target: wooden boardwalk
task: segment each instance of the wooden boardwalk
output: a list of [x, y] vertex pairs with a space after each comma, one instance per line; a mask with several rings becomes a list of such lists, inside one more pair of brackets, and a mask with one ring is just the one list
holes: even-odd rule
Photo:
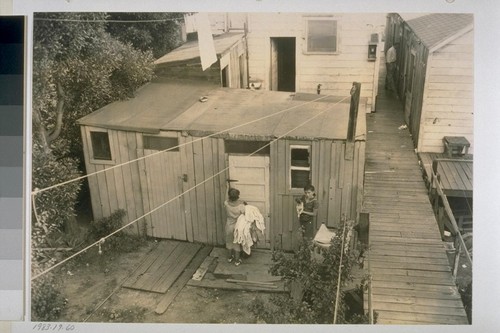
[[369, 251], [368, 268], [372, 276], [372, 308], [378, 315], [377, 324], [468, 324], [466, 314], [457, 288], [453, 280], [450, 266], [428, 195], [423, 177], [408, 129], [399, 129], [404, 123], [403, 107], [399, 101], [382, 96], [378, 102], [377, 112], [367, 115], [368, 134], [367, 139], [363, 211], [369, 213]]

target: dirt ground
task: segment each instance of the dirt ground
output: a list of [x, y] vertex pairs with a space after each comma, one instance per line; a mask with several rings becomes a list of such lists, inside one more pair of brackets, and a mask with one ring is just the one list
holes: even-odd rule
[[185, 286], [164, 314], [158, 315], [154, 311], [163, 294], [128, 289], [120, 287], [148, 252], [152, 250], [156, 245], [154, 241], [147, 241], [136, 250], [128, 253], [116, 253], [104, 250], [100, 256], [97, 249], [91, 249], [76, 261], [70, 263], [60, 270], [62, 290], [67, 300], [67, 304], [59, 320], [69, 322], [164, 323], [257, 323], [256, 317], [248, 310], [249, 305], [256, 297], [269, 298], [270, 294], [263, 292], [233, 291]]

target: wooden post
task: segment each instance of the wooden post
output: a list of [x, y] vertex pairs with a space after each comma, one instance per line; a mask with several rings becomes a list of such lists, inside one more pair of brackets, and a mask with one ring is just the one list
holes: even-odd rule
[[354, 155], [354, 146], [356, 131], [359, 101], [360, 97], [360, 93], [361, 83], [357, 82], [353, 82], [353, 85], [350, 92], [351, 96], [350, 106], [348, 127], [347, 132], [347, 138], [345, 154], [345, 160], [352, 160]]

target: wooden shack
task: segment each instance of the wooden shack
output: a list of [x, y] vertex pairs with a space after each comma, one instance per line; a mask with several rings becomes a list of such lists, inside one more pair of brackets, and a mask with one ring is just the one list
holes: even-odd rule
[[444, 149], [443, 138], [447, 136], [455, 136], [467, 138], [471, 146], [468, 153], [473, 153], [473, 115], [474, 111], [473, 94], [474, 75], [473, 44], [473, 14], [459, 14], [442, 13], [425, 15], [406, 20], [402, 14], [388, 14], [386, 49], [398, 42], [397, 77], [398, 94], [404, 101], [405, 120], [412, 134], [415, 146], [419, 152], [443, 153]]
[[155, 71], [158, 76], [173, 78], [188, 78], [205, 80], [217, 83], [222, 87], [239, 88], [247, 88], [248, 84], [247, 57], [245, 35], [240, 32], [227, 32], [213, 37], [215, 49], [218, 61], [204, 71], [202, 70], [198, 40], [191, 40], [163, 56], [155, 61]]
[[[240, 189], [242, 199], [258, 207], [266, 220], [265, 241], [259, 242], [258, 247], [292, 249], [298, 242], [298, 221], [295, 210], [294, 198], [303, 195], [303, 186], [310, 182], [315, 186], [320, 205], [316, 227], [323, 223], [331, 227], [337, 226], [343, 214], [348, 218], [356, 219], [362, 202], [366, 128], [364, 113], [358, 112], [354, 141], [347, 142], [350, 103], [350, 96], [343, 97], [258, 90], [222, 88], [208, 81], [174, 80], [161, 79], [144, 86], [133, 99], [111, 104], [79, 120], [84, 146], [86, 170], [88, 174], [107, 169], [113, 169], [88, 177], [94, 218], [107, 216], [117, 209], [124, 209], [127, 213], [126, 221], [131, 221], [145, 215], [131, 230], [154, 237], [174, 239], [217, 245], [224, 245], [225, 213], [223, 207], [229, 185]], [[365, 99], [360, 101], [360, 110], [367, 103]]]

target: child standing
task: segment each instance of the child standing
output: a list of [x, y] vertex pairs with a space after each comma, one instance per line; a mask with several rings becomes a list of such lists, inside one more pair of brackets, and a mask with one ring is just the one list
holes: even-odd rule
[[304, 189], [304, 194], [301, 198], [296, 200], [297, 202], [297, 206], [302, 206], [298, 211], [300, 212], [299, 219], [300, 224], [303, 237], [307, 239], [312, 240], [314, 236], [314, 222], [317, 212], [319, 206], [318, 202], [316, 198], [315, 189], [313, 185], [307, 185]]
[[234, 188], [230, 188], [228, 192], [228, 200], [225, 201], [224, 204], [226, 211], [227, 217], [225, 229], [226, 247], [230, 251], [228, 262], [233, 262], [238, 267], [241, 263], [240, 255], [241, 249], [241, 245], [237, 243], [234, 243], [234, 233], [236, 222], [238, 218], [241, 214], [245, 214], [245, 206], [243, 201], [239, 200], [240, 191]]

